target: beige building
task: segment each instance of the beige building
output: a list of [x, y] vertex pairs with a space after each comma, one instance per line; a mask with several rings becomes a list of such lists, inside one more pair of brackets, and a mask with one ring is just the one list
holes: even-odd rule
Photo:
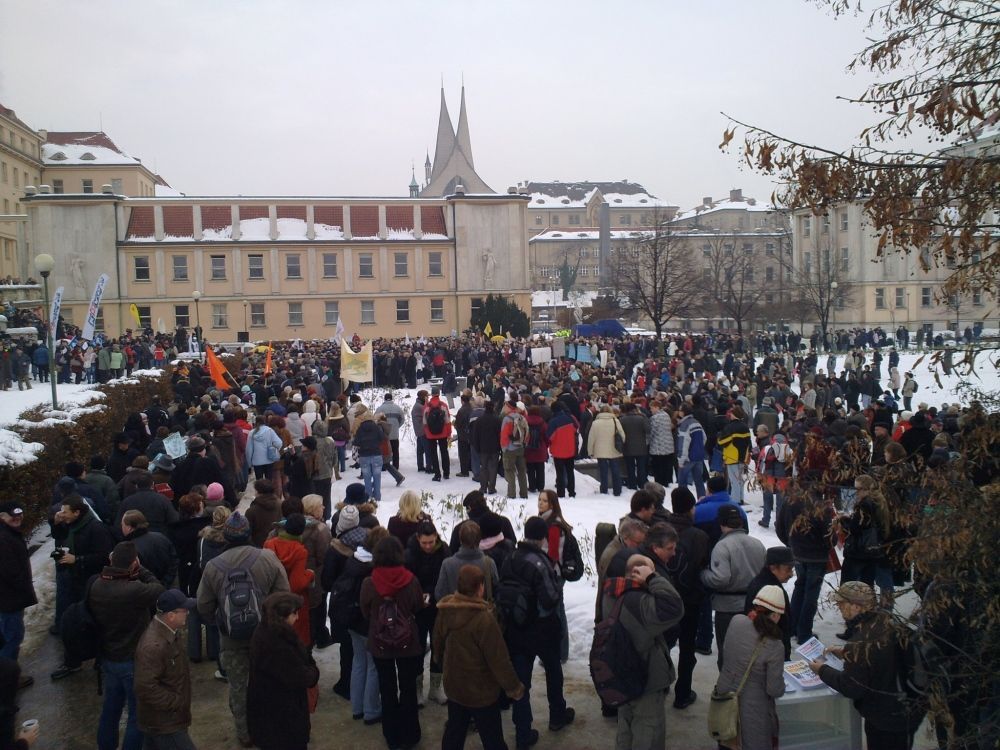
[[39, 184], [42, 172], [41, 150], [42, 138], [19, 118], [14, 111], [0, 104], [0, 279], [17, 278], [25, 282], [28, 276], [20, 276], [18, 262], [19, 247], [24, 243], [23, 195], [25, 186]]
[[817, 216], [806, 208], [792, 213], [794, 261], [798, 269], [810, 269], [816, 264], [831, 265], [835, 270], [829, 277], [843, 291], [834, 310], [834, 322], [837, 328], [881, 326], [891, 335], [901, 324], [912, 332], [920, 328], [936, 331], [961, 330], [980, 321], [987, 328], [994, 328], [999, 314], [995, 300], [980, 292], [945, 299], [941, 293], [941, 287], [952, 271], [946, 266], [935, 266], [929, 255], [925, 259], [931, 267], [928, 271], [922, 270], [918, 253], [897, 252], [892, 247], [881, 257], [877, 253], [878, 239], [867, 223], [861, 200], [834, 206], [825, 214]]
[[150, 197], [158, 194], [157, 186], [168, 188], [163, 180], [143, 165], [141, 160], [124, 152], [104, 132], [54, 131], [40, 130], [39, 135], [42, 140], [43, 184], [51, 185], [54, 194], [73, 193], [87, 194], [101, 191], [103, 185], [110, 185], [114, 194], [138, 197]]
[[651, 225], [656, 207], [663, 207], [663, 203], [640, 184], [624, 181], [584, 182], [548, 182], [528, 181], [519, 186], [519, 192], [528, 195], [529, 232], [531, 236], [552, 230], [559, 231], [570, 231], [601, 227], [601, 206], [607, 203], [608, 228], [625, 231]]
[[339, 319], [347, 336], [443, 336], [468, 328], [472, 312], [490, 292], [511, 296], [523, 309], [530, 310], [525, 206], [528, 199], [515, 193], [503, 195], [455, 195], [438, 199], [230, 198], [128, 198], [110, 193], [74, 194], [36, 193], [25, 198], [32, 246], [46, 248], [57, 258], [52, 284], [66, 286], [62, 312], [67, 321], [82, 326], [92, 290], [101, 272], [109, 275], [99, 328], [113, 334], [135, 326], [128, 313], [130, 303], [137, 305], [143, 326], [165, 331], [201, 325], [209, 341], [236, 341], [245, 330], [251, 340], [326, 339], [335, 336]]

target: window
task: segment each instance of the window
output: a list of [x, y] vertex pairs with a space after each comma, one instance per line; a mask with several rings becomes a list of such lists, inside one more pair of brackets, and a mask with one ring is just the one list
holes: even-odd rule
[[251, 327], [266, 327], [265, 303], [253, 302], [250, 305], [250, 323]]
[[885, 296], [885, 289], [880, 287], [875, 289], [875, 305], [876, 309], [885, 309], [886, 305]]
[[560, 223], [560, 218], [557, 214], [553, 214], [551, 220], [551, 224], [554, 226], [558, 226]]
[[712, 280], [712, 271], [711, 267], [705, 267], [702, 272], [703, 280], [709, 282]]
[[369, 253], [361, 253], [359, 256], [359, 278], [374, 278], [373, 267], [373, 254]]
[[120, 195], [124, 195], [123, 182], [121, 178], [112, 178], [111, 180], [112, 190], [115, 194]]
[[410, 322], [409, 305], [409, 299], [396, 299], [396, 322]]
[[471, 317], [476, 317], [481, 311], [483, 303], [483, 298], [472, 298], [470, 302], [470, 307]]
[[264, 256], [261, 254], [251, 254], [247, 256], [248, 266], [248, 280], [260, 280], [264, 279]]
[[769, 257], [773, 257], [775, 253], [775, 244], [769, 241], [766, 245], [766, 255]]
[[785, 270], [785, 280], [790, 282], [792, 279], [793, 273], [792, 275], [792, 270], [790, 267], [786, 267]]
[[405, 252], [394, 252], [394, 277], [404, 277], [408, 276], [408, 254]]
[[822, 218], [822, 230], [821, 230], [823, 234], [828, 234], [830, 229], [830, 218], [828, 214], [824, 214]]
[[542, 226], [543, 224], [543, 217], [540, 215], [536, 215], [535, 218], [535, 225], [538, 226]]
[[226, 280], [226, 257], [223, 255], [210, 255], [210, 279], [214, 281], [217, 280]]
[[150, 305], [136, 305], [136, 308], [139, 312], [139, 328], [153, 328], [153, 315], [149, 306]]
[[579, 214], [569, 214], [569, 224], [578, 226], [581, 223]]
[[774, 295], [770, 293], [766, 293], [768, 294], [765, 294], [765, 302], [768, 304], [773, 304], [774, 300]]
[[712, 253], [712, 249], [711, 245], [707, 244], [705, 244], [702, 248], [703, 255], [707, 257], [711, 255]]
[[7, 163], [0, 161], [0, 178], [4, 183], [8, 182], [8, 170]]
[[361, 300], [361, 324], [375, 324], [375, 306], [373, 300]]
[[894, 306], [898, 309], [906, 307], [905, 300], [905, 288], [897, 287], [894, 291]]
[[806, 237], [810, 236], [811, 232], [811, 217], [803, 217], [802, 222], [802, 234]]
[[849, 227], [848, 213], [845, 211], [839, 212], [840, 226], [840, 231], [848, 231]]
[[292, 327], [301, 326], [303, 325], [303, 302], [288, 302], [288, 326]]
[[975, 306], [982, 306], [983, 302], [982, 291], [977, 289], [972, 292], [972, 304]]
[[765, 271], [765, 280], [768, 282], [774, 282], [774, 267], [768, 266]]
[[190, 328], [190, 306], [186, 304], [174, 306], [175, 316], [175, 327], [179, 327]]
[[805, 251], [803, 254], [803, 268], [806, 274], [810, 274], [812, 271], [812, 253], [809, 251]]
[[301, 278], [301, 256], [295, 252], [291, 254], [287, 254], [285, 258], [286, 264], [286, 278], [291, 279], [297, 279]]
[[9, 199], [4, 198], [3, 203], [3, 210], [6, 215], [10, 212], [9, 205]]
[[134, 259], [134, 281], [150, 281], [150, 273], [149, 256], [136, 256]]
[[755, 275], [753, 267], [749, 267], [744, 270], [744, 278], [745, 282], [752, 284], [755, 282]]
[[95, 332], [104, 332], [105, 330], [104, 310], [102, 306], [98, 311], [95, 323]]
[[850, 258], [849, 253], [849, 248], [845, 247], [840, 249], [840, 271], [843, 273], [847, 273], [849, 269]]
[[336, 325], [339, 319], [339, 302], [335, 301], [325, 301], [325, 325]]
[[589, 276], [589, 267], [585, 266], [581, 266], [578, 270], [578, 276], [585, 277]]
[[754, 250], [752, 243], [743, 243], [742, 248], [744, 254], [748, 255], [753, 254]]
[[323, 278], [336, 278], [338, 275], [338, 257], [337, 253], [323, 253]]
[[600, 266], [598, 265], [593, 265], [591, 271], [592, 269], [592, 275], [596, 276], [595, 277], [600, 275]]
[[445, 318], [444, 315], [444, 299], [430, 299], [430, 316], [431, 322], [443, 322]]
[[443, 276], [442, 254], [440, 251], [433, 251], [428, 253], [428, 276]]
[[212, 303], [212, 328], [228, 328], [228, 312], [226, 303]]
[[932, 291], [931, 287], [921, 287], [921, 307], [927, 308], [931, 306], [932, 302]]
[[89, 179], [82, 179], [82, 192], [86, 194], [93, 193], [93, 180]]
[[732, 257], [734, 254], [734, 246], [731, 244], [726, 244], [724, 247], [724, 255], [727, 257]]
[[625, 226], [632, 224], [631, 214], [622, 214], [620, 217], [619, 223]]
[[188, 281], [188, 270], [187, 255], [172, 255], [173, 279], [176, 282]]
[[64, 184], [62, 179], [53, 179], [52, 183], [53, 193], [56, 194], [64, 194]]
[[19, 187], [19, 173], [16, 167], [12, 170], [13, 172], [13, 183], [15, 187]]

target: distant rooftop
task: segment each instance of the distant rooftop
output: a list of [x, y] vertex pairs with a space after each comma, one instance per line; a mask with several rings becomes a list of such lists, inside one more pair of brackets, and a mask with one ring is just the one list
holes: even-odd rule
[[141, 165], [141, 160], [127, 154], [118, 147], [105, 132], [67, 131], [49, 131], [45, 142], [42, 147], [42, 161], [47, 166], [112, 165]]
[[570, 182], [554, 181], [548, 182], [528, 181], [526, 186], [530, 199], [529, 208], [537, 206], [551, 207], [584, 208], [597, 191], [613, 207], [652, 207], [660, 204], [659, 199], [647, 191], [641, 184], [624, 181], [584, 181]]

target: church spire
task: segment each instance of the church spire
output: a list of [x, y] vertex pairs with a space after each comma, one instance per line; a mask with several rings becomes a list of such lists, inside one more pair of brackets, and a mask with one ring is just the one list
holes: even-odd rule
[[419, 197], [419, 191], [420, 187], [415, 178], [415, 171], [413, 166], [411, 163], [411, 180], [409, 184], [409, 197], [414, 198]]
[[466, 109], [464, 82], [461, 91], [461, 99], [460, 110], [457, 133], [457, 141], [458, 147], [465, 155], [470, 165], [474, 167], [473, 156]]
[[432, 166], [429, 154], [429, 150], [426, 156], [424, 166], [425, 178], [425, 184], [429, 182], [431, 178], [431, 172]]
[[447, 163], [455, 145], [455, 136], [446, 101], [443, 86], [442, 86], [438, 129], [436, 141], [435, 154], [431, 176], [432, 179], [437, 176]]

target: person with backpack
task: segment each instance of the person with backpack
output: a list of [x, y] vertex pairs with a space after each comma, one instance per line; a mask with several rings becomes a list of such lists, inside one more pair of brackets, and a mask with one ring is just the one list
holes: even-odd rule
[[665, 709], [664, 694], [674, 681], [675, 673], [666, 640], [666, 633], [680, 621], [684, 609], [680, 596], [668, 579], [656, 573], [653, 560], [641, 554], [632, 554], [627, 562], [624, 576], [608, 578], [604, 583], [600, 623], [597, 628], [591, 654], [591, 672], [603, 704], [617, 708], [616, 748], [637, 748], [663, 750], [666, 745]]
[[197, 598], [199, 615], [205, 620], [218, 623], [220, 630], [220, 659], [229, 683], [229, 703], [234, 719], [238, 741], [245, 747], [252, 747], [247, 721], [247, 688], [249, 677], [250, 639], [262, 616], [261, 604], [266, 597], [277, 591], [289, 591], [289, 584], [284, 568], [273, 552], [251, 546], [250, 525], [241, 513], [235, 511], [226, 521], [223, 531], [226, 549], [206, 565], [199, 585]]
[[810, 667], [826, 685], [852, 700], [854, 707], [863, 718], [867, 747], [882, 750], [911, 750], [914, 736], [923, 719], [926, 707], [918, 702], [909, 700], [901, 679], [905, 667], [904, 650], [900, 645], [890, 613], [877, 608], [875, 593], [871, 586], [858, 580], [844, 583], [831, 595], [845, 621], [848, 637], [844, 646], [828, 649], [844, 661], [842, 672], [819, 660], [809, 662]]
[[255, 426], [247, 438], [245, 452], [245, 459], [248, 466], [252, 467], [256, 479], [271, 479], [274, 465], [280, 458], [280, 453], [283, 443], [275, 430], [268, 426], [263, 415], [259, 415]]
[[[210, 524], [203, 528], [198, 535], [196, 563], [197, 571], [192, 573], [187, 590], [196, 597], [203, 571], [209, 562], [224, 551], [226, 546], [223, 532], [225, 524], [231, 514], [230, 510], [224, 506], [218, 506], [212, 510]], [[218, 625], [215, 621], [202, 619], [196, 608], [190, 611], [187, 620], [188, 642], [188, 658], [195, 663], [200, 662], [202, 658], [202, 627], [204, 627], [205, 655], [207, 659], [216, 661], [217, 669], [214, 677], [221, 681], [226, 680], [220, 657], [220, 633]]]
[[552, 457], [556, 476], [556, 490], [558, 497], [575, 497], [575, 459], [577, 454], [580, 430], [578, 418], [570, 412], [561, 397], [552, 405], [553, 415], [547, 424], [546, 437], [549, 452]]
[[108, 563], [90, 586], [86, 603], [101, 635], [98, 656], [104, 693], [104, 701], [97, 727], [97, 747], [101, 750], [117, 750], [122, 713], [127, 703], [128, 712], [123, 749], [138, 750], [142, 745], [142, 733], [136, 723], [135, 690], [135, 651], [150, 619], [150, 614], [164, 587], [149, 570], [141, 566], [135, 544], [127, 541], [118, 543], [112, 551]]
[[448, 717], [441, 743], [442, 750], [460, 750], [464, 748], [470, 721], [474, 721], [484, 750], [505, 750], [501, 716], [501, 693], [516, 701], [524, 695], [524, 687], [517, 677], [491, 605], [483, 599], [486, 578], [479, 566], [467, 565], [460, 568], [457, 591], [439, 602], [439, 614], [433, 635], [433, 649], [443, 661], [445, 686], [448, 694]]
[[366, 495], [377, 503], [381, 498], [381, 476], [383, 463], [382, 442], [384, 435], [383, 431], [374, 420], [372, 413], [362, 406], [363, 411], [359, 410], [355, 418], [352, 430], [352, 442], [357, 451]]
[[[542, 547], [555, 565], [559, 576], [560, 585], [580, 580], [584, 572], [584, 563], [578, 542], [572, 533], [573, 527], [566, 522], [563, 516], [558, 498], [554, 490], [541, 490], [538, 499], [538, 514], [548, 525], [547, 537]], [[562, 629], [560, 656], [563, 663], [568, 659], [569, 645], [568, 626], [564, 602], [561, 598], [558, 613]]]
[[526, 689], [524, 695], [514, 703], [512, 716], [516, 732], [516, 746], [519, 750], [530, 747], [538, 741], [539, 733], [532, 726], [533, 717], [530, 702], [531, 675], [536, 656], [541, 662], [545, 671], [550, 731], [559, 731], [575, 720], [575, 710], [567, 706], [563, 692], [563, 672], [560, 658], [561, 626], [558, 614], [562, 593], [555, 565], [542, 548], [548, 537], [548, 525], [543, 518], [535, 516], [526, 520], [523, 539], [505, 563], [496, 592], [497, 608], [505, 627], [505, 638], [517, 676]]
[[395, 537], [386, 537], [374, 546], [372, 575], [365, 579], [361, 587], [360, 606], [369, 621], [368, 648], [374, 659], [379, 681], [379, 691], [382, 703], [382, 732], [389, 748], [411, 748], [420, 743], [421, 731], [418, 713], [417, 680], [423, 665], [423, 651], [415, 616], [426, 604], [419, 580], [404, 566], [403, 547]]
[[450, 474], [449, 439], [452, 433], [452, 425], [448, 406], [440, 399], [440, 389], [436, 386], [432, 388], [430, 398], [423, 410], [423, 434], [426, 441], [427, 456], [433, 476], [433, 481], [447, 480]]
[[777, 516], [781, 511], [789, 481], [789, 474], [793, 453], [784, 435], [778, 432], [760, 450], [757, 465], [758, 478], [763, 491], [763, 515], [757, 524], [763, 528], [769, 528], [772, 512]]
[[525, 455], [525, 446], [528, 439], [529, 427], [524, 414], [523, 403], [508, 400], [503, 406], [500, 433], [500, 446], [503, 465], [503, 471], [507, 484], [507, 498], [514, 498], [516, 489], [519, 488], [519, 497], [527, 500], [528, 494], [527, 466]]
[[614, 497], [620, 496], [622, 484], [620, 461], [625, 443], [625, 432], [611, 405], [603, 405], [593, 421], [587, 440], [587, 449], [590, 456], [597, 459], [600, 479], [600, 494], [608, 494], [609, 474]]
[[524, 448], [524, 455], [526, 465], [528, 492], [540, 492], [545, 486], [545, 465], [549, 457], [546, 422], [542, 415], [541, 406], [533, 405], [528, 408], [526, 420], [528, 427], [528, 433]]

